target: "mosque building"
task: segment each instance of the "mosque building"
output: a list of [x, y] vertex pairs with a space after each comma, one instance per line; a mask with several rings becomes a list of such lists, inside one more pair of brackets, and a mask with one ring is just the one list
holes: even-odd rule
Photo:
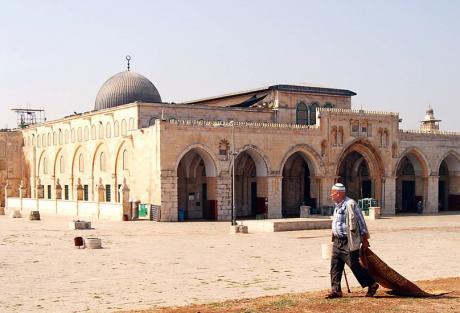
[[319, 209], [331, 205], [330, 189], [334, 182], [343, 181], [351, 198], [375, 198], [385, 215], [416, 211], [416, 204], [421, 200], [425, 213], [460, 209], [460, 134], [441, 131], [433, 109], [429, 108], [419, 130], [401, 130], [399, 113], [358, 110], [352, 109], [351, 100], [356, 93], [349, 90], [299, 85], [276, 85], [181, 103], [164, 103], [158, 90], [150, 80], [129, 69], [108, 78], [97, 94], [93, 110], [0, 133], [0, 197], [7, 210], [20, 209], [24, 211], [37, 210], [41, 213], [117, 220], [133, 217], [131, 208], [135, 205], [150, 209], [155, 219], [162, 221], [177, 221], [180, 210], [188, 220], [230, 220], [232, 215], [232, 181], [234, 172], [234, 205], [236, 218], [254, 218], [262, 214], [268, 218], [298, 217], [301, 204]]

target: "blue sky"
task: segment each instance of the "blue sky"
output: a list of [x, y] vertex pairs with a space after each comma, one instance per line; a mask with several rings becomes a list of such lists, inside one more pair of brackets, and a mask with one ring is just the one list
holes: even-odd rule
[[352, 90], [359, 94], [352, 99], [354, 108], [399, 112], [405, 129], [417, 129], [429, 103], [442, 121], [441, 129], [458, 131], [460, 97], [457, 91], [460, 85], [460, 1], [178, 1], [0, 1], [0, 127], [14, 127], [16, 116], [8, 109], [15, 107], [45, 108], [47, 119], [55, 119], [71, 113], [92, 110], [98, 89], [112, 75], [125, 69], [125, 54], [132, 55], [132, 69], [150, 79], [157, 87], [164, 101], [177, 102], [280, 83], [308, 83]]

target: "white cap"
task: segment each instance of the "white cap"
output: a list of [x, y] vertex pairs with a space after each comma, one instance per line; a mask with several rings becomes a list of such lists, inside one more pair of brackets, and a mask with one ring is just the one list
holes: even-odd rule
[[345, 186], [341, 183], [337, 183], [333, 185], [332, 190], [343, 191], [347, 190], [346, 189]]

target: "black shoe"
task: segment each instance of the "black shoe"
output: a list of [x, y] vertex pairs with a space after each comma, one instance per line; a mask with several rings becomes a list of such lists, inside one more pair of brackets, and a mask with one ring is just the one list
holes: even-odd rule
[[380, 286], [376, 283], [374, 283], [374, 284], [368, 287], [368, 290], [365, 296], [368, 297], [372, 297], [374, 296], [376, 292], [379, 287]]
[[343, 297], [343, 296], [342, 292], [339, 292], [334, 291], [330, 292], [327, 296], [326, 294], [325, 299], [330, 299], [339, 298]]

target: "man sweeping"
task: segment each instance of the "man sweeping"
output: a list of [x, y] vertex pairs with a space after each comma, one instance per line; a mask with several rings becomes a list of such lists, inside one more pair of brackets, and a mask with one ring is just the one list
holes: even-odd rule
[[341, 284], [342, 273], [344, 269], [345, 262], [349, 266], [356, 278], [363, 288], [368, 287], [366, 297], [373, 297], [379, 286], [376, 282], [363, 267], [359, 264], [359, 251], [361, 243], [365, 247], [369, 246], [368, 240], [369, 235], [365, 221], [361, 211], [356, 202], [346, 196], [346, 190], [344, 185], [340, 183], [336, 183], [331, 190], [331, 197], [335, 204], [332, 226], [332, 240], [333, 244], [330, 275], [331, 275], [331, 292], [325, 297], [328, 299], [338, 298], [342, 297]]

